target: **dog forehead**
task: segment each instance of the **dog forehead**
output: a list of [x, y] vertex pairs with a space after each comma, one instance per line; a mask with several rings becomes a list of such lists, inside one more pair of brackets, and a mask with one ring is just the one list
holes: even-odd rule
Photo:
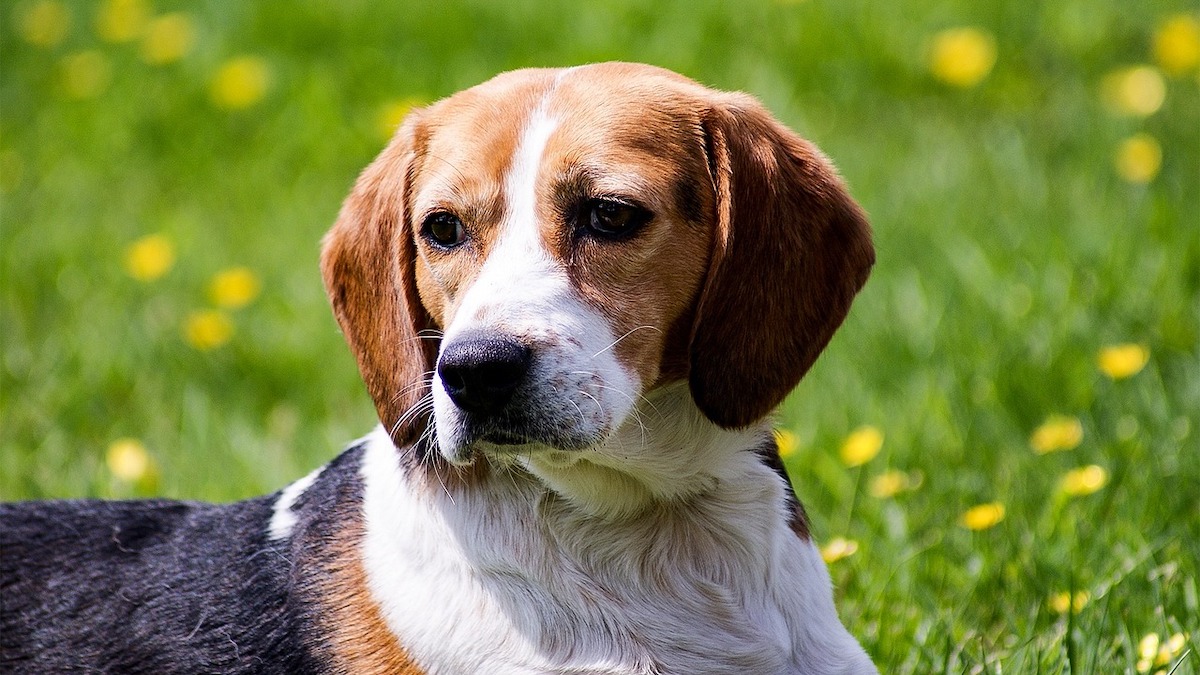
[[638, 64], [609, 63], [565, 69], [528, 69], [506, 73], [434, 104], [423, 117], [429, 123], [423, 171], [432, 182], [451, 184], [461, 191], [479, 183], [494, 185], [502, 179], [536, 115], [555, 125], [544, 157], [546, 161], [562, 160], [592, 168], [630, 166], [659, 174], [693, 154], [702, 135], [700, 116], [709, 90], [672, 72]]

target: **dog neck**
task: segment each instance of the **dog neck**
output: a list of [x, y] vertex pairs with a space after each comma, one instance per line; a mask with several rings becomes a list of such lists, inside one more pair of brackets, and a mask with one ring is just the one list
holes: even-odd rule
[[[364, 559], [372, 589], [391, 628], [418, 654], [460, 644], [464, 654], [490, 650], [488, 658], [533, 667], [493, 672], [550, 672], [573, 663], [633, 663], [639, 648], [631, 636], [673, 644], [683, 672], [777, 672], [798, 650], [792, 639], [808, 600], [777, 596], [766, 585], [779, 574], [802, 579], [809, 571], [791, 568], [816, 557], [815, 549], [788, 529], [786, 484], [759, 456], [766, 428], [730, 432], [717, 427], [679, 400], [687, 389], [648, 396], [636, 417], [586, 459], [528, 453], [498, 460], [482, 454], [473, 466], [449, 470], [449, 464], [426, 464], [421, 471], [402, 461], [382, 428], [368, 438], [362, 471], [366, 491]], [[499, 635], [485, 650], [478, 633], [484, 628]], [[404, 607], [437, 607], [427, 616], [414, 616]], [[455, 617], [478, 616], [478, 622], [455, 623]], [[585, 672], [634, 672], [618, 668]]]

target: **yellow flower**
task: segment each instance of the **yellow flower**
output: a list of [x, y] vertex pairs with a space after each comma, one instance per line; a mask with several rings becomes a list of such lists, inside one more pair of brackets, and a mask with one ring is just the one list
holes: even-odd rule
[[176, 12], [157, 17], [147, 25], [141, 44], [141, 58], [147, 63], [153, 65], [165, 65], [179, 60], [190, 50], [194, 42], [195, 30], [192, 19], [186, 13]]
[[1061, 592], [1054, 595], [1049, 599], [1048, 604], [1052, 611], [1059, 614], [1064, 614], [1071, 610], [1075, 613], [1080, 612], [1090, 599], [1090, 594], [1086, 591], [1077, 591], [1073, 596], [1067, 592]]
[[270, 84], [270, 70], [265, 60], [254, 56], [241, 56], [228, 61], [220, 67], [210, 84], [210, 96], [214, 104], [222, 108], [235, 110], [248, 108], [262, 100]]
[[109, 470], [119, 480], [129, 483], [137, 482], [146, 477], [151, 468], [151, 460], [144, 446], [140, 441], [130, 438], [122, 438], [112, 442], [108, 447], [106, 454], [106, 463]]
[[1159, 651], [1155, 659], [1155, 665], [1168, 665], [1176, 656], [1182, 652], [1187, 642], [1186, 637], [1183, 633], [1175, 633], [1164, 643], [1160, 646]]
[[1136, 344], [1122, 344], [1106, 347], [1100, 350], [1097, 357], [1097, 363], [1100, 370], [1109, 377], [1115, 380], [1124, 379], [1136, 374], [1142, 370], [1149, 360], [1149, 351], [1147, 347]]
[[960, 525], [968, 529], [975, 531], [985, 530], [995, 526], [1004, 519], [1006, 510], [1004, 505], [999, 502], [992, 502], [978, 505], [971, 508], [964, 512], [960, 518]]
[[243, 307], [255, 299], [260, 292], [261, 284], [257, 276], [249, 269], [245, 267], [235, 267], [219, 272], [212, 280], [209, 287], [209, 295], [214, 304], [224, 308], [235, 309]]
[[68, 55], [62, 59], [62, 82], [67, 95], [76, 99], [92, 98], [102, 93], [111, 81], [112, 69], [108, 59], [100, 51], [88, 50]]
[[1160, 72], [1152, 66], [1142, 65], [1117, 70], [1105, 76], [1102, 85], [1103, 96], [1108, 106], [1117, 114], [1136, 117], [1146, 117], [1158, 111], [1164, 102], [1166, 93], [1166, 85]]
[[232, 336], [234, 329], [231, 319], [225, 313], [215, 310], [194, 311], [187, 317], [184, 327], [184, 334], [187, 341], [195, 348], [202, 351], [212, 350], [225, 344]]
[[1150, 660], [1154, 659], [1158, 654], [1160, 643], [1160, 636], [1156, 633], [1148, 633], [1139, 641], [1138, 648], [1138, 654], [1140, 658]]
[[960, 27], [941, 31], [934, 36], [930, 53], [929, 68], [935, 77], [945, 83], [956, 87], [967, 88], [976, 86], [990, 73], [996, 61], [997, 51], [995, 39], [988, 33], [974, 27]]
[[56, 46], [66, 37], [70, 24], [70, 13], [66, 6], [59, 2], [51, 0], [41, 0], [28, 7], [20, 16], [18, 22], [21, 35], [26, 42], [35, 46], [47, 48]]
[[132, 41], [140, 35], [144, 28], [149, 17], [149, 9], [146, 3], [141, 0], [105, 0], [97, 13], [95, 25], [97, 33], [103, 40], [116, 43]]
[[124, 262], [127, 273], [136, 280], [144, 282], [154, 281], [162, 277], [173, 265], [175, 258], [174, 246], [166, 236], [161, 234], [155, 234], [142, 237], [128, 246], [125, 251]]
[[861, 466], [875, 457], [881, 449], [884, 439], [882, 432], [875, 427], [867, 425], [857, 429], [848, 436], [843, 443], [840, 450], [840, 456], [844, 464], [849, 467]]
[[825, 546], [821, 548], [821, 555], [824, 561], [829, 564], [848, 557], [854, 554], [858, 549], [858, 543], [853, 540], [837, 537], [828, 542]]
[[1065, 474], [1060, 484], [1060, 489], [1069, 496], [1083, 496], [1091, 494], [1103, 488], [1108, 483], [1108, 473], [1104, 468], [1097, 465], [1090, 465], [1069, 471]]
[[1172, 75], [1182, 75], [1200, 65], [1200, 20], [1188, 14], [1177, 14], [1166, 19], [1159, 27], [1153, 38], [1153, 50], [1156, 60], [1162, 69]]
[[1029, 444], [1039, 455], [1057, 451], [1074, 449], [1082, 442], [1083, 430], [1081, 422], [1075, 417], [1056, 415], [1051, 415], [1038, 427], [1034, 431], [1030, 438]]
[[409, 97], [389, 102], [383, 105], [378, 112], [377, 121], [377, 130], [381, 139], [386, 140], [390, 139], [409, 112], [421, 103], [419, 99]]
[[794, 454], [798, 446], [798, 440], [794, 433], [785, 429], [774, 429], [774, 436], [780, 457], [785, 458], [789, 457]]
[[1161, 147], [1154, 137], [1145, 133], [1139, 133], [1121, 142], [1114, 156], [1114, 166], [1119, 176], [1127, 182], [1138, 184], [1148, 183], [1156, 177], [1161, 167], [1162, 153]]
[[914, 487], [914, 483], [906, 473], [896, 470], [889, 470], [873, 478], [870, 484], [870, 492], [874, 497], [882, 499], [890, 498], [901, 492], [905, 491]]

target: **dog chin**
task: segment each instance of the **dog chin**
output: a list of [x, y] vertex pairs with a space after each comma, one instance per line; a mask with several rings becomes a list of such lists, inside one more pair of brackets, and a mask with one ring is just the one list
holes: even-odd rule
[[536, 455], [554, 463], [568, 464], [574, 462], [578, 455], [598, 445], [603, 438], [575, 435], [566, 430], [512, 428], [489, 425], [485, 428], [472, 428], [465, 423], [457, 429], [458, 433], [444, 435], [439, 431], [439, 451], [446, 460], [455, 465], [469, 465], [480, 455], [503, 462]]

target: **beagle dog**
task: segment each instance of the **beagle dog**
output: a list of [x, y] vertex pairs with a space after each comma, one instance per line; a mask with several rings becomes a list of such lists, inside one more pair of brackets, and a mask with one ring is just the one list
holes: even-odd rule
[[847, 313], [874, 260], [869, 226], [828, 160], [746, 95], [714, 91], [671, 72], [644, 65], [609, 63], [581, 67], [512, 71], [410, 114], [378, 158], [360, 176], [325, 242], [320, 265], [332, 304], [382, 425], [329, 464], [273, 495], [234, 504], [74, 501], [15, 504], [0, 508], [0, 668], [3, 672], [525, 674], [875, 673], [872, 662], [836, 616], [829, 577], [777, 454], [768, 416], [809, 369]]

